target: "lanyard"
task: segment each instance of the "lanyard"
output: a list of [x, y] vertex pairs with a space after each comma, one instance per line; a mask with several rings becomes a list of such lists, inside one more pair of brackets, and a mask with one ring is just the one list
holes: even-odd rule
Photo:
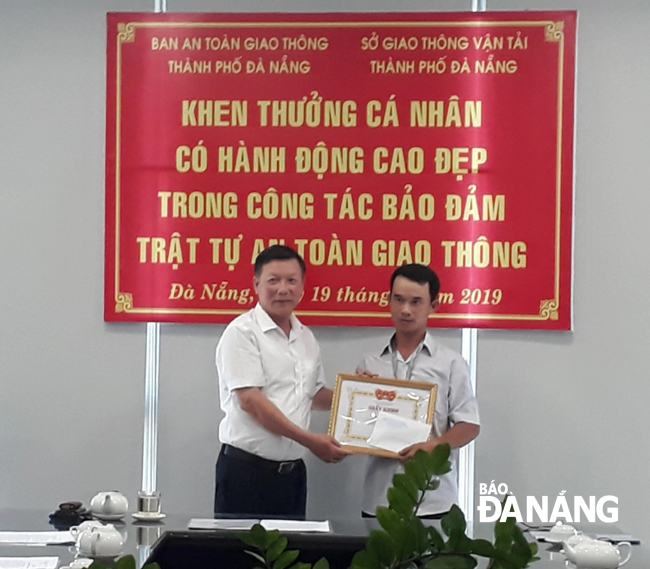
[[392, 361], [393, 375], [395, 379], [403, 379], [410, 380], [412, 375], [413, 369], [417, 358], [422, 350], [424, 344], [424, 340], [420, 343], [416, 350], [411, 356], [407, 364], [406, 373], [404, 378], [398, 378], [398, 351], [396, 347], [396, 342], [394, 338], [391, 342], [391, 353]]

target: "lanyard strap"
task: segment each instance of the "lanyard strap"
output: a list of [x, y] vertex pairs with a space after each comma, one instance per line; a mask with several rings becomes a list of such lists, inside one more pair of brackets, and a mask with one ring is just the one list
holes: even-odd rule
[[395, 379], [403, 379], [410, 380], [412, 376], [413, 369], [417, 358], [422, 350], [424, 344], [424, 340], [420, 343], [416, 350], [411, 356], [407, 364], [406, 373], [404, 378], [398, 378], [398, 351], [396, 345], [396, 341], [394, 338], [391, 344], [391, 351], [393, 374]]

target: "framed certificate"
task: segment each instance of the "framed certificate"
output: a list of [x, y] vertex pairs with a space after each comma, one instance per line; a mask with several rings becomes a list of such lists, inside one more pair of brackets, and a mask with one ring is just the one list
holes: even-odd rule
[[398, 454], [375, 445], [372, 437], [379, 420], [388, 416], [429, 426], [433, 424], [437, 385], [412, 381], [370, 377], [353, 374], [339, 374], [336, 380], [328, 433], [339, 441], [349, 452], [396, 458]]

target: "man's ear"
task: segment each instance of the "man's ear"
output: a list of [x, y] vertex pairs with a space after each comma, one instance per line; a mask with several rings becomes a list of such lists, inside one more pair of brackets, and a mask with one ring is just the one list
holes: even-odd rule
[[259, 280], [257, 276], [255, 275], [252, 280], [253, 284], [253, 287], [256, 293], [257, 293], [257, 289], [259, 282]]
[[436, 312], [440, 306], [440, 301], [438, 296], [436, 296], [431, 305], [432, 310], [431, 312], [432, 314]]

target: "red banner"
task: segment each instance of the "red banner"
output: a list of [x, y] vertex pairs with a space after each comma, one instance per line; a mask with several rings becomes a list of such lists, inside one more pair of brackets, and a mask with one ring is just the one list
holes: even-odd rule
[[442, 278], [441, 309], [432, 319], [442, 327], [571, 329], [574, 92], [576, 12], [526, 12], [518, 13], [370, 14], [108, 14], [107, 160], [105, 320], [224, 323], [253, 306], [252, 264], [259, 251], [278, 241], [299, 250], [307, 264], [307, 287], [297, 313], [306, 323], [320, 325], [391, 325], [387, 309], [389, 277], [396, 266], [415, 261], [432, 266]]

